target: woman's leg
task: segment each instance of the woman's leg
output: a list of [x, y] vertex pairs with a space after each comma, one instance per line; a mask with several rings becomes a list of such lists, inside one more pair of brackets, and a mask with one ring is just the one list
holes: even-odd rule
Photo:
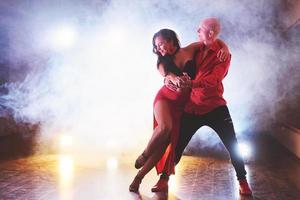
[[141, 169], [141, 171], [140, 169], [132, 182], [129, 187], [129, 190], [133, 192], [138, 192], [140, 183], [146, 174], [155, 166], [162, 156], [163, 155], [168, 144], [169, 143], [166, 143], [159, 148], [154, 151], [153, 152], [149, 157]]
[[[175, 159], [174, 161], [177, 165], [179, 161], [185, 148], [188, 144], [192, 137], [200, 127], [204, 125], [203, 121], [200, 116], [199, 118], [198, 116], [186, 113], [183, 113], [180, 124], [179, 135], [178, 142], [175, 149]], [[152, 192], [164, 192], [168, 191], [168, 183], [169, 177], [168, 173], [164, 172], [163, 172], [160, 177], [158, 181], [151, 189]]]
[[131, 192], [132, 191], [138, 191], [139, 185], [144, 176], [155, 166], [160, 159], [164, 153], [168, 144], [169, 144], [170, 136], [172, 128], [172, 117], [170, 107], [167, 101], [161, 100], [157, 102], [156, 103], [154, 107], [154, 112], [155, 118], [158, 124], [154, 131], [151, 139], [147, 146], [145, 152], [147, 156], [147, 159], [144, 164], [141, 170], [137, 173], [136, 177], [133, 181], [129, 188]]
[[144, 152], [145, 152], [146, 155], [150, 155], [153, 151], [154, 150], [167, 140], [169, 140], [173, 125], [171, 110], [170, 106], [168, 101], [164, 100], [160, 100], [155, 103], [154, 108], [154, 115], [157, 123], [157, 127], [155, 127], [154, 131], [150, 140]]
[[138, 169], [142, 167], [148, 158], [153, 152], [155, 150], [165, 143], [165, 141], [169, 140], [173, 124], [172, 120], [172, 116], [170, 106], [168, 101], [164, 100], [160, 100], [155, 103], [154, 108], [154, 116], [157, 123], [157, 125], [154, 130], [152, 135], [142, 155], [139, 156], [136, 162], [135, 167]]

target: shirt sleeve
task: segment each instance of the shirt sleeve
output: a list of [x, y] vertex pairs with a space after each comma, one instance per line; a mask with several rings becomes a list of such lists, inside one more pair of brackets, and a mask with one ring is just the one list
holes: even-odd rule
[[214, 66], [213, 65], [213, 69], [211, 73], [203, 77], [197, 78], [196, 76], [196, 79], [192, 81], [192, 88], [205, 88], [214, 87], [221, 83], [228, 71], [229, 66], [230, 64], [231, 56], [224, 62], [219, 63]]

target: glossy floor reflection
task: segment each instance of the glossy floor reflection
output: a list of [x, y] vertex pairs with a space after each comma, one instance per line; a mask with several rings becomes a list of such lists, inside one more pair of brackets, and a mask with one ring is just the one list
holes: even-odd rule
[[108, 200], [131, 200], [140, 199], [147, 200], [151, 199], [188, 200], [216, 200], [245, 199], [292, 200], [299, 199], [300, 195], [300, 161], [270, 138], [264, 138], [256, 141], [256, 153], [255, 158], [247, 162], [248, 179], [254, 193], [253, 197], [241, 197], [238, 193], [238, 187], [234, 171], [228, 159], [223, 159], [212, 157], [200, 157], [184, 156], [180, 165], [176, 168], [177, 174], [170, 179], [170, 189], [168, 195], [159, 193], [155, 194], [150, 191], [151, 187], [158, 180], [154, 170], [144, 179], [140, 189], [140, 194], [130, 193], [127, 188], [136, 172], [133, 166], [134, 158], [110, 159], [106, 161], [95, 158], [96, 164], [91, 165], [82, 158], [69, 155], [42, 155], [4, 161], [0, 161], [0, 200], [22, 200], [26, 199], [31, 200], [87, 200], [101, 199]]

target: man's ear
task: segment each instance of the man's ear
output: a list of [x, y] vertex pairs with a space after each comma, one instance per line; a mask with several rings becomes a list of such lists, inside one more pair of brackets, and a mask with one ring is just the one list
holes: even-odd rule
[[208, 34], [209, 38], [213, 38], [215, 33], [213, 30], [210, 30]]

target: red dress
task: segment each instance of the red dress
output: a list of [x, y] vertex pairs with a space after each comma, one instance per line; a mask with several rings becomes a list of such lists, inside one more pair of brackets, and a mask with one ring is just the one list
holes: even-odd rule
[[[162, 100], [167, 101], [170, 107], [173, 125], [171, 133], [170, 142], [167, 147], [165, 152], [162, 157], [156, 165], [156, 169], [158, 174], [163, 172], [169, 175], [171, 174], [175, 174], [175, 165], [174, 161], [175, 157], [175, 148], [178, 140], [180, 127], [180, 122], [183, 111], [185, 104], [189, 98], [190, 92], [176, 92], [169, 89], [164, 85], [158, 92], [155, 98], [153, 107], [157, 101]], [[194, 78], [195, 70], [195, 64], [194, 60], [189, 60], [185, 65], [183, 71], [188, 73], [191, 78]], [[154, 115], [154, 130], [158, 124]], [[179, 75], [181, 74], [176, 74]]]

